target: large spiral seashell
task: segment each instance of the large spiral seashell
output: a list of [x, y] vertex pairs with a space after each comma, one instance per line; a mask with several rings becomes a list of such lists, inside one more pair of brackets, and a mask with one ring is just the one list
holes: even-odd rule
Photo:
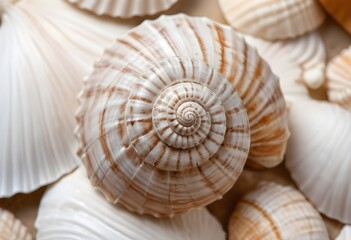
[[3, 209], [0, 209], [0, 239], [3, 240], [32, 240], [32, 236], [29, 233], [26, 227], [22, 224], [20, 220], [16, 219], [14, 215], [8, 211]]
[[66, 0], [72, 3], [83, 9], [91, 11], [98, 15], [108, 15], [113, 17], [130, 18], [136, 16], [152, 15], [162, 11], [166, 10], [172, 6], [178, 0]]
[[283, 186], [270, 182], [264, 182], [259, 185], [258, 188], [243, 197], [239, 202], [231, 217], [229, 225], [229, 240], [294, 240], [298, 239], [309, 240], [329, 240], [328, 233], [321, 217], [319, 214], [300, 192], [288, 186]]
[[351, 111], [351, 46], [344, 50], [337, 56], [332, 59], [328, 64], [327, 70], [328, 86], [328, 97], [330, 101], [335, 103], [350, 111]]
[[206, 205], [219, 198], [232, 187], [242, 170], [248, 156], [252, 165], [270, 167], [277, 165], [281, 160], [284, 153], [288, 135], [285, 103], [280, 90], [278, 80], [253, 48], [249, 46], [228, 27], [216, 23], [205, 18], [193, 18], [182, 15], [176, 15], [145, 22], [128, 33], [107, 50], [100, 61], [96, 63], [94, 71], [87, 81], [80, 98], [82, 104], [77, 115], [78, 123], [77, 135], [81, 144], [80, 153], [93, 184], [101, 188], [110, 201], [121, 203], [133, 211], [163, 216], [184, 212], [192, 208]]
[[218, 0], [223, 13], [227, 21], [237, 30], [250, 35], [268, 40], [275, 40], [295, 37], [311, 31], [321, 25], [325, 18], [325, 13], [316, 0]]

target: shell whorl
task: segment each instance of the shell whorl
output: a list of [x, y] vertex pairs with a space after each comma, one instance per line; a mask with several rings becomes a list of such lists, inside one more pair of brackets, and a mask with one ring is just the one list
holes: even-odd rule
[[267, 64], [260, 58], [255, 50], [249, 46], [228, 27], [220, 25], [204, 18], [193, 18], [183, 15], [167, 16], [154, 21], [146, 21], [121, 38], [110, 48], [106, 50], [101, 60], [95, 64], [95, 69], [89, 78], [80, 96], [81, 106], [77, 114], [78, 127], [76, 132], [81, 144], [80, 153], [93, 184], [101, 188], [110, 201], [121, 203], [133, 211], [161, 216], [167, 216], [187, 211], [191, 208], [203, 206], [219, 198], [232, 187], [242, 170], [249, 153], [253, 161], [265, 166], [265, 160], [279, 162], [285, 149], [287, 136], [285, 103], [280, 90], [278, 80], [271, 72]]

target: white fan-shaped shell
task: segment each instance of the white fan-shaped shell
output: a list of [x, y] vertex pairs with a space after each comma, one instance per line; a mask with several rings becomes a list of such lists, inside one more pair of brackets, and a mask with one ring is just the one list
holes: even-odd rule
[[351, 238], [351, 226], [349, 225], [347, 225], [343, 227], [340, 233], [336, 239], [334, 240], [350, 240]]
[[264, 39], [271, 40], [284, 39], [298, 36], [308, 32], [316, 28], [324, 21], [325, 13], [319, 5], [317, 0], [218, 0], [220, 4], [223, 13], [227, 21], [236, 29], [241, 32], [249, 34], [255, 37], [259, 37]]
[[289, 40], [274, 41], [274, 42], [246, 36], [244, 36], [247, 42], [251, 45], [257, 48], [259, 53], [269, 64], [273, 72], [279, 77], [281, 88], [285, 98], [289, 104], [293, 103], [295, 100], [310, 99], [307, 87], [313, 89], [321, 87], [324, 84], [325, 74], [326, 50], [322, 39], [318, 33], [313, 32], [297, 38]]
[[77, 5], [81, 8], [91, 11], [98, 15], [109, 15], [114, 17], [129, 18], [134, 16], [138, 16], [151, 15], [166, 10], [172, 6], [178, 0], [68, 0], [68, 1]]
[[104, 240], [117, 239], [121, 240], [128, 239], [159, 240], [169, 239], [176, 240], [215, 240], [225, 240], [225, 234], [219, 222], [204, 208], [197, 209], [193, 210], [188, 213], [169, 219], [158, 219], [147, 216], [141, 216], [127, 211], [119, 206], [115, 206], [107, 202], [103, 195], [91, 186], [85, 172], [84, 168], [80, 168], [72, 174], [64, 178], [46, 192], [40, 204], [38, 216], [35, 225], [38, 231], [37, 236], [37, 240], [52, 239], [75, 239]]
[[329, 240], [328, 233], [321, 217], [318, 212], [305, 198], [301, 193], [291, 187], [278, 185], [278, 184], [265, 182], [260, 184], [259, 187], [242, 198], [239, 202], [231, 217], [229, 225], [229, 240], [320, 240]]
[[350, 111], [351, 111], [351, 46], [344, 50], [337, 56], [332, 59], [328, 64], [327, 70], [328, 86], [328, 96], [330, 101], [335, 103]]
[[317, 208], [321, 212], [330, 217], [338, 220], [344, 223], [351, 223], [351, 179], [350, 175], [351, 163], [350, 145], [351, 143], [351, 113], [335, 105], [325, 102], [310, 101], [296, 102], [289, 111], [289, 125], [291, 132], [286, 157], [286, 165], [298, 187]]
[[0, 197], [7, 197], [19, 192], [28, 192], [57, 179], [77, 166], [80, 162], [76, 154], [76, 140], [73, 133], [75, 124], [74, 113], [77, 107], [76, 95], [82, 86], [82, 78], [88, 73], [95, 58], [101, 54], [103, 46], [111, 42], [115, 36], [124, 32], [128, 29], [128, 25], [114, 24], [105, 20], [99, 20], [71, 8], [70, 4], [60, 0], [24, 0], [13, 3], [5, 1], [4, 10], [0, 27], [0, 113]]
[[282, 159], [288, 134], [285, 103], [280, 90], [278, 79], [273, 75], [268, 66], [258, 55], [256, 51], [235, 34], [229, 26], [223, 26], [205, 18], [194, 18], [183, 15], [175, 15], [147, 21], [130, 31], [107, 50], [89, 78], [80, 97], [82, 105], [77, 116], [79, 124], [77, 134], [82, 145], [80, 153], [93, 183], [101, 188], [110, 201], [122, 203], [131, 210], [155, 215], [166, 216], [187, 211], [191, 208], [205, 205], [219, 198], [232, 187], [242, 170], [250, 147], [249, 160], [253, 164], [269, 167], [276, 166]]
[[22, 224], [20, 220], [16, 219], [14, 215], [8, 211], [3, 209], [0, 209], [0, 239], [3, 240], [32, 240], [32, 236], [29, 233], [26, 227]]

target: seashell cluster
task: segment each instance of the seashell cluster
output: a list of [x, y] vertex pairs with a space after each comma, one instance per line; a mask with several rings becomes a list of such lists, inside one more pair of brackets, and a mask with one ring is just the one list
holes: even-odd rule
[[307, 100], [310, 99], [308, 88], [312, 89], [316, 89], [322, 86], [325, 80], [326, 50], [321, 36], [317, 32], [313, 32], [294, 39], [277, 41], [273, 42], [251, 37], [246, 35], [244, 37], [247, 42], [248, 43], [256, 48], [259, 54], [265, 59], [272, 69], [273, 72], [279, 77], [281, 88], [285, 98], [289, 105], [293, 103], [294, 101], [303, 99]]
[[16, 219], [14, 215], [8, 211], [3, 209], [0, 209], [0, 239], [3, 240], [31, 240], [33, 239], [31, 235], [29, 233], [27, 229], [20, 221], [20, 220]]
[[130, 18], [135, 16], [152, 15], [162, 11], [166, 10], [172, 6], [178, 0], [66, 0], [72, 3], [83, 9], [91, 11], [98, 15], [108, 15], [113, 17]]
[[351, 188], [350, 181], [351, 157], [350, 153], [351, 134], [351, 113], [335, 105], [325, 102], [320, 102], [312, 101], [304, 101], [295, 103], [290, 110], [289, 117], [289, 127], [292, 133], [288, 143], [287, 153], [285, 158], [286, 162], [286, 166], [290, 172], [292, 177], [299, 188], [304, 194], [316, 207], [321, 212], [331, 218], [336, 219], [344, 223], [351, 224]]
[[159, 216], [170, 216], [187, 211], [192, 208], [204, 206], [222, 197], [235, 183], [243, 168], [247, 158], [249, 166], [272, 167], [282, 162], [288, 136], [286, 107], [279, 85], [278, 79], [273, 75], [268, 66], [246, 42], [232, 31], [230, 27], [221, 25], [205, 18], [188, 17], [181, 15], [165, 16], [153, 21], [146, 21], [117, 40], [114, 45], [106, 50], [100, 61], [95, 64], [94, 72], [89, 77], [79, 98], [81, 105], [77, 115], [78, 122], [77, 135], [81, 145], [79, 153], [85, 165], [92, 184], [100, 188], [110, 201], [121, 203], [131, 211]]
[[231, 217], [229, 225], [229, 240], [242, 240], [246, 239], [255, 240], [289, 240], [298, 239], [329, 240], [327, 231], [322, 219], [319, 214], [300, 192], [288, 186], [283, 186], [270, 182], [264, 182], [258, 186], [258, 188], [243, 197], [239, 202]]
[[105, 20], [98, 20], [83, 13], [79, 13], [67, 3], [61, 0], [33, 0], [29, 1], [0, 1], [4, 4], [0, 32], [0, 113], [0, 197], [8, 197], [20, 192], [30, 192], [40, 187], [56, 180], [79, 165], [80, 161], [76, 154], [77, 143], [73, 133], [75, 124], [74, 113], [77, 107], [76, 95], [82, 87], [83, 77], [88, 73], [95, 58], [102, 53], [102, 46], [111, 42], [116, 35], [123, 33], [131, 26], [127, 24], [113, 24]]
[[351, 46], [341, 52], [338, 56], [334, 57], [328, 64], [327, 70], [328, 86], [328, 96], [330, 101], [335, 103], [350, 111], [351, 111]]
[[341, 26], [350, 33], [351, 33], [351, 14], [350, 16], [351, 8], [351, 2], [347, 0], [319, 0], [319, 1], [324, 8]]
[[35, 225], [38, 231], [37, 240], [54, 239], [80, 239], [99, 240], [122, 239], [163, 240], [165, 239], [180, 240], [215, 240], [225, 240], [225, 234], [219, 222], [204, 208], [196, 209], [189, 212], [171, 219], [156, 219], [149, 216], [142, 216], [131, 213], [120, 207], [108, 203], [102, 194], [92, 187], [85, 173], [85, 169], [81, 167], [71, 174], [58, 182], [47, 191], [41, 201], [38, 216]]
[[268, 40], [275, 40], [296, 37], [311, 31], [315, 29], [322, 24], [325, 18], [325, 14], [317, 0], [236, 0], [218, 0], [224, 16], [229, 24], [239, 31], [250, 35]]

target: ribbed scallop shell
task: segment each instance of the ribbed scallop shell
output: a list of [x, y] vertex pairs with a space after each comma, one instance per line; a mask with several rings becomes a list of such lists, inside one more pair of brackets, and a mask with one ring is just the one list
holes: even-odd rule
[[136, 16], [152, 15], [162, 11], [166, 10], [172, 6], [178, 0], [66, 0], [75, 4], [81, 8], [91, 11], [98, 15], [109, 15], [113, 17], [130, 18]]
[[77, 106], [76, 96], [83, 84], [82, 78], [87, 75], [95, 58], [102, 53], [102, 46], [112, 42], [113, 38], [126, 31], [130, 27], [126, 24], [113, 24], [104, 20], [99, 20], [78, 11], [62, 0], [22, 0], [13, 2], [7, 1], [3, 2], [4, 10], [0, 27], [0, 131], [0, 197], [7, 197], [19, 192], [30, 192], [41, 186], [54, 181], [77, 166], [81, 162], [76, 155], [77, 144], [73, 133], [75, 122], [74, 116]]
[[327, 70], [328, 86], [328, 97], [330, 101], [335, 103], [350, 111], [351, 111], [351, 46], [344, 50], [337, 56], [331, 60], [328, 64]]
[[246, 41], [251, 45], [257, 48], [257, 50], [262, 57], [262, 58], [266, 60], [272, 69], [272, 70], [279, 78], [282, 91], [286, 100], [290, 104], [297, 100], [306, 99], [310, 99], [307, 87], [313, 89], [319, 88], [324, 84], [325, 76], [326, 50], [322, 39], [318, 33], [313, 32], [297, 38], [289, 40], [274, 41], [274, 42], [246, 36], [244, 36]]
[[2, 209], [0, 209], [0, 239], [3, 240], [32, 240], [32, 236], [29, 233], [27, 229], [20, 221], [20, 220], [16, 219], [14, 215], [6, 210]]
[[316, 207], [321, 212], [330, 217], [345, 223], [351, 224], [351, 177], [350, 173], [351, 165], [351, 156], [350, 152], [351, 136], [351, 113], [335, 105], [325, 102], [309, 101], [307, 102], [296, 102], [290, 110], [289, 115], [289, 125], [291, 132], [286, 157], [286, 165], [298, 187], [304, 194]]
[[110, 239], [127, 240], [131, 239], [156, 240], [164, 240], [168, 239], [177, 240], [225, 240], [225, 234], [219, 222], [204, 208], [197, 209], [193, 210], [188, 213], [169, 219], [158, 219], [147, 216], [141, 216], [130, 212], [118, 206], [115, 206], [107, 202], [103, 195], [91, 186], [85, 172], [84, 168], [80, 168], [72, 174], [64, 178], [47, 191], [41, 201], [37, 219], [35, 225], [38, 231], [37, 236], [37, 240], [66, 239], [112, 240]]
[[227, 21], [238, 31], [249, 34], [255, 37], [258, 37], [269, 40], [273, 40], [284, 39], [298, 36], [313, 30], [319, 26], [325, 20], [325, 15], [317, 0], [218, 0], [222, 11]]
[[345, 0], [319, 0], [319, 1], [324, 8], [341, 26], [350, 33], [351, 33], [351, 16], [350, 11], [351, 13], [351, 1]]
[[300, 192], [288, 186], [283, 186], [270, 182], [264, 182], [259, 185], [258, 188], [248, 194], [241, 199], [235, 209], [231, 217], [229, 225], [229, 240], [295, 240], [299, 239], [304, 240], [329, 240], [327, 231], [323, 221], [319, 214]]
[[334, 240], [350, 240], [351, 238], [351, 226], [347, 225], [345, 226], [344, 226], [337, 238]]
[[133, 211], [161, 216], [184, 212], [194, 207], [203, 206], [219, 198], [232, 187], [242, 170], [250, 148], [249, 158], [250, 164], [268, 167], [276, 166], [282, 160], [288, 135], [285, 103], [280, 90], [278, 79], [271, 73], [270, 69], [253, 48], [249, 46], [227, 26], [223, 26], [205, 18], [193, 18], [182, 15], [163, 17], [153, 21], [146, 21], [117, 40], [115, 44], [106, 50], [101, 60], [96, 63], [94, 71], [87, 81], [80, 97], [81, 106], [77, 115], [78, 123], [77, 135], [81, 144], [80, 154], [88, 171], [92, 183], [102, 189], [110, 201], [120, 202]]

